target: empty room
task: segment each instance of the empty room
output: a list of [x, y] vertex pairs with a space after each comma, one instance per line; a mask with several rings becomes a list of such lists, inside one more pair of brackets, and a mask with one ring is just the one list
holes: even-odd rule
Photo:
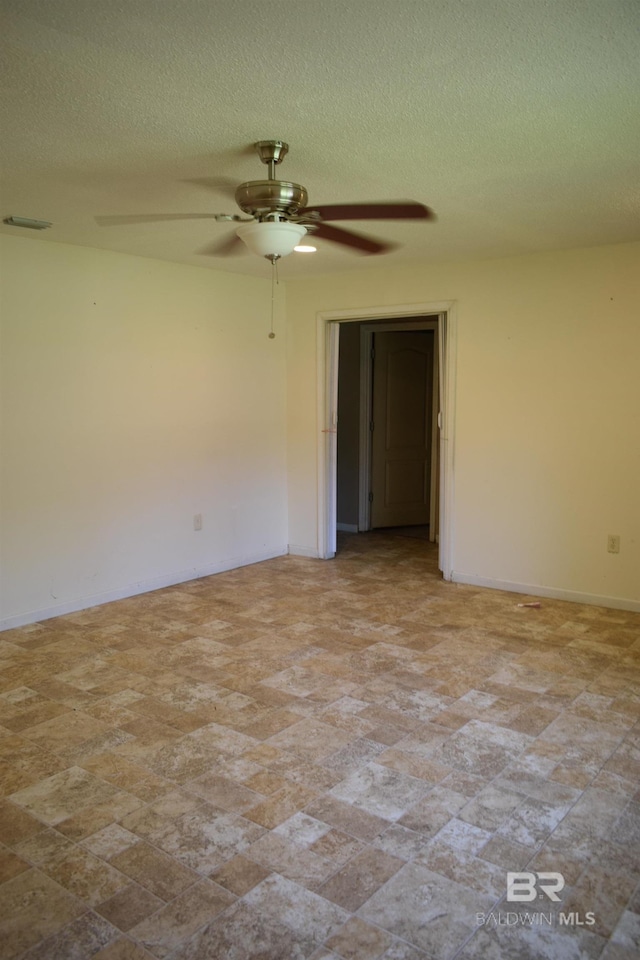
[[0, 0], [3, 13], [0, 218], [0, 959], [20, 960], [638, 960], [640, 937], [640, 81], [637, 68], [640, 9], [632, 0], [209, 0]]

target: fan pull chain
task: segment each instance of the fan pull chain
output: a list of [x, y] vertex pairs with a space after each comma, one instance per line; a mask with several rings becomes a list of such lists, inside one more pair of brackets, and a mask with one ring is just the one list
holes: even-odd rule
[[268, 334], [269, 339], [275, 339], [276, 335], [274, 331], [274, 316], [275, 294], [275, 286], [279, 284], [277, 265], [277, 257], [273, 257], [271, 260], [272, 266], [271, 300], [271, 326], [269, 336]]

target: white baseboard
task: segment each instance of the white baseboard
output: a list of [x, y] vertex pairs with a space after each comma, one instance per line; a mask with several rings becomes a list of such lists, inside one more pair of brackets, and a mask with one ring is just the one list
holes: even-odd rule
[[286, 546], [263, 553], [211, 563], [201, 567], [167, 575], [128, 585], [118, 589], [71, 600], [52, 607], [30, 611], [0, 620], [0, 631], [6, 630], [49, 619], [119, 600], [208, 576], [282, 556], [289, 552]]
[[357, 524], [348, 524], [337, 522], [336, 525], [336, 529], [339, 531], [353, 533], [359, 533], [359, 528]]
[[319, 555], [317, 548], [311, 548], [304, 546], [293, 544], [289, 544], [288, 553], [291, 555], [317, 559]]
[[[45, 620], [156, 590], [286, 555], [290, 555], [318, 559], [317, 549], [290, 543], [289, 548], [283, 547], [263, 553], [216, 562], [204, 566], [143, 581], [110, 591], [68, 601], [55, 606], [26, 612], [0, 620], [0, 632], [17, 627]], [[542, 586], [497, 580], [469, 575], [454, 571], [451, 578], [452, 582], [523, 594], [624, 610], [640, 612], [640, 601], [631, 599], [597, 595]]]
[[496, 580], [464, 574], [454, 571], [451, 576], [451, 580], [458, 583], [495, 589], [527, 595], [543, 597], [604, 607], [609, 608], [640, 612], [640, 600], [597, 595], [542, 586]]

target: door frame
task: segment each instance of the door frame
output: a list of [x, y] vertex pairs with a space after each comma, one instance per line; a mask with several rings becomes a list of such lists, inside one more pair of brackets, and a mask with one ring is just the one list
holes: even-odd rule
[[437, 428], [438, 398], [438, 381], [436, 375], [438, 371], [438, 315], [428, 318], [400, 320], [395, 322], [363, 324], [360, 330], [360, 439], [359, 462], [359, 504], [358, 531], [363, 532], [371, 529], [371, 506], [368, 493], [371, 489], [371, 467], [372, 461], [370, 424], [373, 416], [372, 369], [373, 365], [372, 354], [373, 334], [383, 332], [409, 332], [418, 330], [434, 331], [433, 374], [433, 388], [431, 400], [432, 420], [431, 426], [429, 540], [435, 542], [435, 521], [436, 505], [438, 432]]
[[451, 580], [453, 575], [454, 517], [454, 450], [457, 319], [456, 300], [378, 306], [318, 312], [316, 321], [317, 349], [317, 530], [318, 557], [330, 560], [336, 553], [337, 490], [337, 413], [339, 334], [340, 323], [353, 321], [412, 318], [438, 318], [439, 379], [440, 383], [438, 421], [440, 432], [440, 480], [439, 567], [445, 580]]

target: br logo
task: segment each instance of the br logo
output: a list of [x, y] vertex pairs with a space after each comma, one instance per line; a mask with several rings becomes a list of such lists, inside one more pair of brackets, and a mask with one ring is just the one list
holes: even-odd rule
[[562, 890], [565, 884], [563, 874], [556, 872], [507, 872], [507, 902], [531, 902], [543, 894], [549, 899], [556, 902], [561, 899], [557, 894]]

